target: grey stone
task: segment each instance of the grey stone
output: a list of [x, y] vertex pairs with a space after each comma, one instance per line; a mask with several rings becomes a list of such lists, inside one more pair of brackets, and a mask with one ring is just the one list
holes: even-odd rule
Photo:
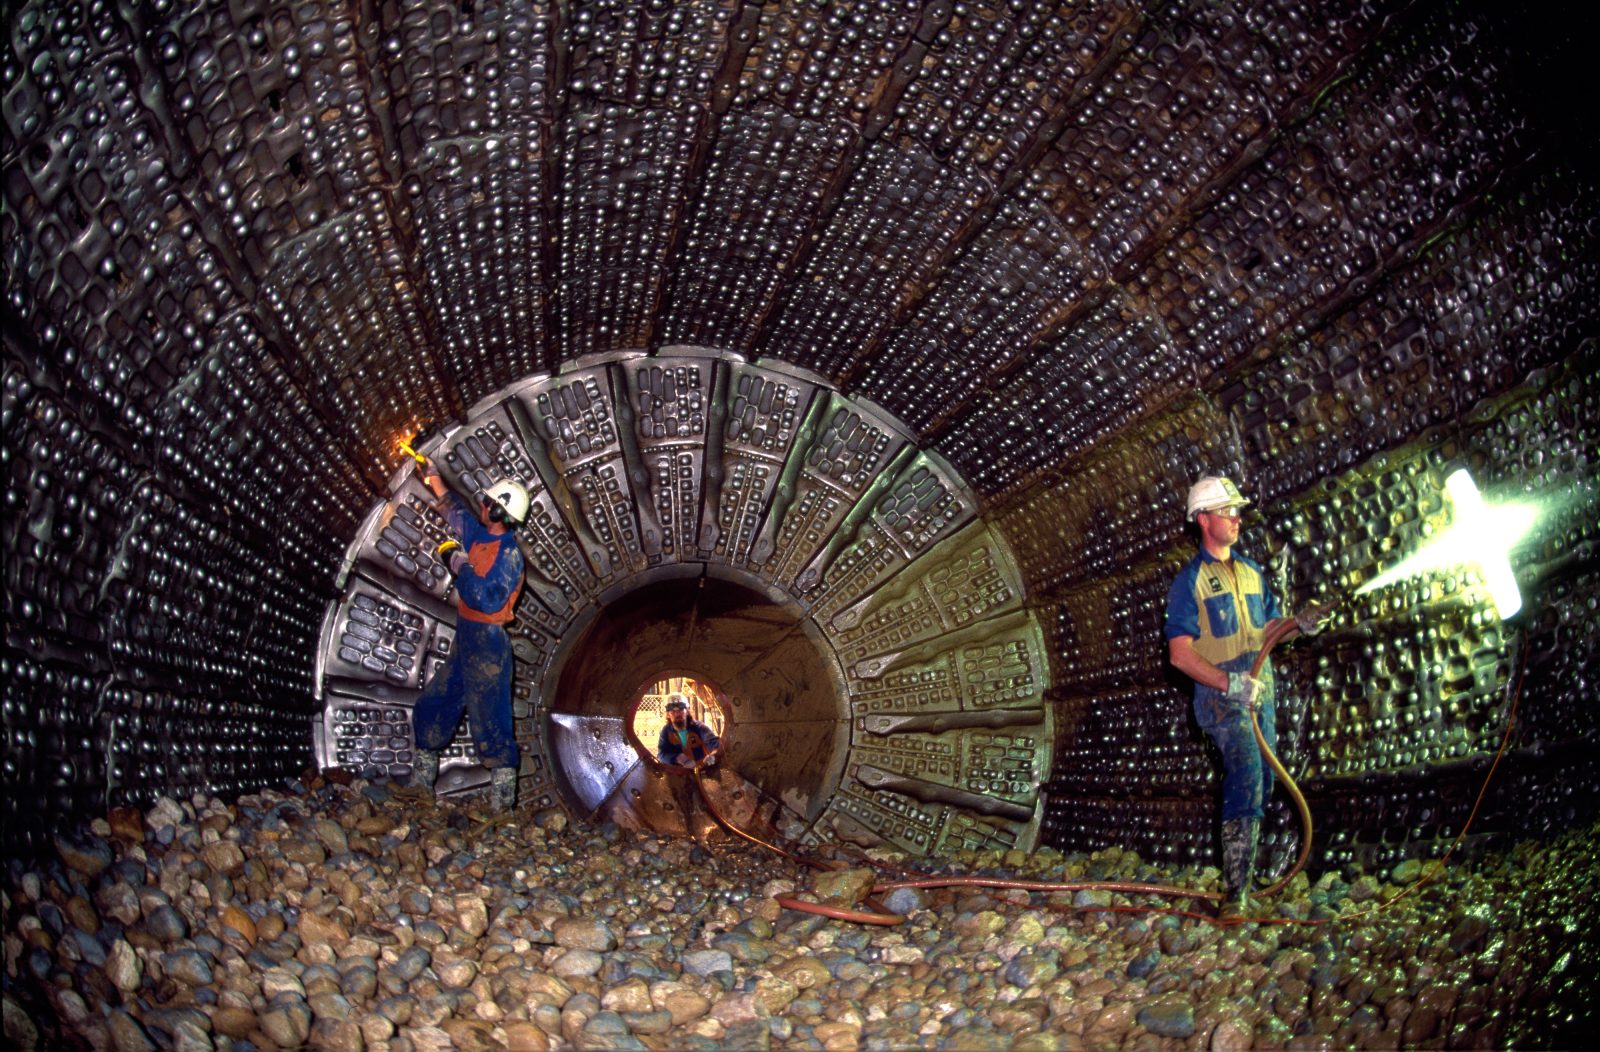
[[576, 1046], [584, 1050], [642, 1050], [647, 1048], [631, 1031], [626, 1022], [618, 1012], [603, 1010], [597, 1012], [585, 1022], [577, 1037]]
[[161, 955], [161, 969], [167, 975], [191, 987], [205, 986], [213, 982], [213, 974], [210, 965], [203, 954], [194, 950], [181, 950]]
[[1161, 958], [1160, 951], [1149, 950], [1135, 957], [1127, 966], [1126, 973], [1130, 978], [1147, 978], [1159, 963]]
[[137, 895], [132, 887], [125, 883], [118, 881], [104, 885], [96, 894], [95, 901], [101, 913], [114, 919], [123, 925], [128, 926], [137, 922], [141, 916]]
[[1186, 999], [1171, 998], [1159, 1000], [1143, 1007], [1136, 1013], [1136, 1021], [1152, 1033], [1165, 1037], [1188, 1038], [1195, 1033], [1194, 1005]]
[[757, 938], [747, 933], [736, 931], [725, 933], [713, 940], [712, 948], [725, 951], [733, 958], [742, 962], [759, 964], [767, 960], [772, 954], [772, 947], [765, 940]]
[[927, 908], [929, 901], [928, 895], [922, 889], [904, 887], [895, 889], [882, 899], [883, 906], [891, 913], [902, 915], [909, 915]]
[[171, 943], [187, 937], [189, 933], [188, 923], [178, 911], [169, 904], [160, 904], [150, 911], [144, 922], [144, 930], [164, 943]]
[[721, 950], [696, 950], [683, 954], [680, 962], [683, 966], [685, 972], [703, 976], [719, 971], [732, 970], [733, 960], [730, 954]]
[[599, 972], [604, 962], [604, 958], [593, 950], [581, 949], [570, 949], [551, 965], [550, 970], [555, 975], [565, 978], [592, 976]]
[[1059, 965], [1051, 953], [1024, 953], [1014, 957], [1004, 970], [1004, 978], [1014, 986], [1026, 990], [1034, 989], [1049, 982], [1059, 974]]
[[418, 977], [431, 961], [431, 954], [427, 949], [415, 946], [402, 953], [392, 967], [393, 972], [400, 978], [408, 982]]
[[767, 1052], [771, 1047], [771, 1030], [768, 1019], [755, 1019], [733, 1023], [728, 1026], [722, 1038], [723, 1048], [740, 1049], [746, 1052]]

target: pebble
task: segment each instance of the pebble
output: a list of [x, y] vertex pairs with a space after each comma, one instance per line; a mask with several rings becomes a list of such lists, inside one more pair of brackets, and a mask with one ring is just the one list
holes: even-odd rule
[[1164, 1037], [1187, 1038], [1193, 1035], [1196, 1029], [1194, 1005], [1185, 997], [1159, 1000], [1140, 1009], [1135, 1017], [1137, 1022], [1152, 1033]]
[[553, 928], [556, 945], [572, 949], [581, 949], [599, 952], [607, 952], [617, 947], [617, 937], [603, 921], [584, 918], [568, 918], [556, 922]]
[[292, 1048], [302, 1045], [307, 1041], [311, 1030], [312, 1014], [310, 1008], [305, 1002], [290, 995], [279, 999], [258, 1019], [261, 1032], [279, 1045]]
[[122, 939], [116, 939], [107, 957], [104, 973], [116, 989], [129, 993], [139, 989], [143, 974], [143, 966], [142, 961], [129, 943]]
[[[360, 782], [313, 779], [295, 790], [252, 793], [231, 805], [202, 797], [114, 811], [87, 831], [61, 835], [35, 871], [14, 863], [8, 870], [6, 1035], [19, 1047], [171, 1048], [310, 1047], [346, 1052], [594, 1048], [1017, 1049], [1334, 1047], [1577, 1046], [1595, 1016], [1582, 977], [1595, 963], [1596, 904], [1584, 881], [1597, 869], [1593, 828], [1443, 868], [1399, 903], [1382, 904], [1425, 874], [1419, 859], [1369, 874], [1352, 865], [1301, 879], [1267, 908], [1274, 917], [1365, 916], [1333, 925], [1214, 925], [1195, 918], [1105, 910], [1142, 901], [1104, 890], [1033, 894], [1017, 889], [898, 889], [877, 902], [909, 919], [896, 927], [859, 926], [778, 908], [771, 896], [794, 894], [841, 904], [862, 902], [877, 877], [865, 866], [816, 874], [727, 838], [701, 846], [614, 828], [592, 829], [549, 810], [508, 825], [485, 824], [481, 804], [424, 801]], [[1166, 874], [1127, 850], [1084, 854], [965, 851], [940, 862], [947, 871], [1051, 879], [1157, 880], [1216, 888], [1215, 869]], [[883, 852], [874, 856], [911, 869], [922, 863]]]
[[187, 937], [189, 930], [188, 925], [181, 914], [169, 904], [163, 903], [151, 910], [145, 919], [144, 930], [163, 943], [174, 943]]
[[182, 950], [165, 954], [160, 958], [162, 970], [165, 974], [191, 987], [199, 987], [209, 985], [213, 980], [212, 968], [200, 952], [192, 950]]
[[98, 876], [112, 864], [115, 858], [112, 847], [107, 841], [91, 832], [79, 833], [68, 833], [55, 836], [54, 841], [57, 852], [63, 862], [82, 877], [91, 879]]
[[733, 970], [733, 957], [724, 950], [707, 950], [690, 951], [682, 956], [681, 962], [686, 973], [702, 976], [707, 976], [717, 972]]
[[571, 949], [556, 959], [551, 966], [551, 973], [566, 979], [595, 976], [605, 964], [605, 959], [600, 953], [585, 949]]
[[823, 873], [816, 878], [813, 887], [817, 896], [824, 901], [846, 906], [852, 906], [862, 902], [869, 895], [872, 885], [878, 880], [875, 870], [862, 867], [845, 869]]
[[920, 888], [896, 888], [883, 897], [882, 904], [888, 912], [900, 915], [910, 915], [929, 906], [930, 896]]

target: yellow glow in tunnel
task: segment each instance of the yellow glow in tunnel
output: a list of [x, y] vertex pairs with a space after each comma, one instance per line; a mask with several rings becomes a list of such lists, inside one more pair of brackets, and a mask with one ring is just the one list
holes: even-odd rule
[[1458, 469], [1449, 475], [1444, 483], [1453, 508], [1452, 522], [1446, 530], [1402, 562], [1360, 586], [1355, 594], [1365, 594], [1411, 576], [1462, 566], [1477, 568], [1502, 621], [1521, 610], [1521, 598], [1508, 554], [1531, 530], [1540, 515], [1538, 507], [1528, 503], [1487, 504], [1466, 469]]

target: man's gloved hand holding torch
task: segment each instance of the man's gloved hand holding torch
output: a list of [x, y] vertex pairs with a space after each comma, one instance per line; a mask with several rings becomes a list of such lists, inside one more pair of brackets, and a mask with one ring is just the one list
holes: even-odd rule
[[1307, 636], [1317, 635], [1326, 625], [1331, 616], [1336, 604], [1331, 600], [1306, 604], [1295, 616], [1295, 622], [1301, 634]]

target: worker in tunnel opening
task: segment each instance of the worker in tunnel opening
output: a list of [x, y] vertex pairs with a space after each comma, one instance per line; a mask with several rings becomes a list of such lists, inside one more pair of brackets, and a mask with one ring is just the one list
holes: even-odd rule
[[[669, 768], [685, 768], [687, 773], [710, 769], [711, 777], [716, 778], [715, 766], [721, 746], [720, 738], [706, 724], [690, 716], [687, 698], [682, 693], [672, 693], [665, 706], [666, 721], [659, 735], [656, 756], [660, 763]], [[671, 793], [684, 819], [686, 834], [700, 841], [710, 831], [697, 828], [696, 785], [691, 777], [669, 779]]]
[[[1251, 726], [1251, 712], [1258, 713], [1263, 737], [1276, 750], [1274, 682], [1270, 662], [1263, 664], [1258, 678], [1249, 673], [1268, 631], [1279, 616], [1279, 601], [1267, 586], [1262, 566], [1232, 551], [1239, 538], [1242, 509], [1251, 503], [1228, 477], [1205, 476], [1189, 489], [1185, 517], [1198, 530], [1199, 552], [1178, 574], [1168, 593], [1164, 625], [1171, 664], [1195, 682], [1193, 706], [1197, 722], [1219, 748], [1223, 767], [1221, 821], [1225, 894], [1222, 915], [1238, 917], [1245, 912], [1254, 871], [1263, 807], [1275, 776], [1261, 754]], [[1313, 605], [1294, 618], [1303, 634], [1316, 634], [1328, 614]]]
[[430, 460], [423, 469], [424, 481], [440, 500], [446, 502], [445, 516], [455, 538], [439, 546], [439, 554], [453, 576], [458, 609], [454, 651], [446, 664], [427, 684], [412, 713], [418, 751], [413, 784], [432, 790], [439, 771], [440, 753], [451, 741], [464, 712], [468, 715], [478, 758], [491, 772], [491, 801], [495, 811], [509, 811], [515, 803], [520, 751], [514, 735], [511, 702], [513, 655], [505, 624], [511, 621], [524, 578], [524, 559], [512, 531], [527, 518], [531, 500], [526, 490], [513, 479], [499, 479], [489, 486], [474, 509], [467, 500], [446, 487]]
[[663, 726], [658, 740], [657, 759], [666, 766], [678, 765], [688, 767], [715, 767], [721, 746], [720, 739], [707, 725], [689, 716], [687, 700], [682, 694], [675, 693], [670, 696], [665, 708], [667, 722]]

